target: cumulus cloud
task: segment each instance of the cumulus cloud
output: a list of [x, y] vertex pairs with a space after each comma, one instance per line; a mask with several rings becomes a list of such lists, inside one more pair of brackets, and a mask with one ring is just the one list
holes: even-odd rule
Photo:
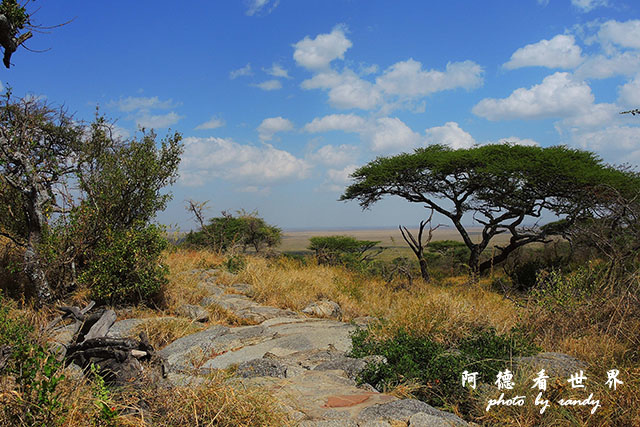
[[159, 115], [153, 115], [145, 114], [141, 116], [136, 118], [136, 122], [137, 126], [150, 129], [154, 129], [165, 128], [170, 126], [178, 122], [183, 117], [174, 112], [168, 112], [170, 113]]
[[297, 158], [287, 151], [277, 149], [268, 144], [258, 146], [238, 144], [232, 140], [212, 137], [208, 138], [201, 138], [189, 137], [184, 140], [184, 151], [180, 168], [181, 181], [186, 185], [195, 186], [200, 186], [216, 178], [220, 178], [250, 186], [264, 187], [279, 182], [303, 179], [307, 177], [311, 168], [310, 164], [304, 160]]
[[282, 85], [280, 81], [275, 79], [270, 80], [260, 83], [253, 86], [255, 86], [263, 90], [267, 91], [278, 90], [282, 88]]
[[500, 139], [496, 142], [499, 144], [521, 145], [526, 146], [540, 146], [540, 144], [536, 141], [532, 139], [526, 138], [521, 138], [513, 136], [509, 137]]
[[174, 106], [172, 100], [161, 101], [157, 96], [153, 97], [131, 97], [122, 98], [117, 101], [111, 101], [108, 105], [114, 106], [121, 111], [125, 112], [144, 111], [148, 111], [154, 109], [168, 109]]
[[244, 67], [234, 70], [232, 70], [229, 74], [230, 79], [235, 79], [242, 76], [249, 76], [253, 75], [253, 74], [250, 63], [247, 63]]
[[572, 5], [579, 9], [581, 12], [585, 13], [590, 11], [595, 8], [600, 7], [604, 7], [609, 5], [608, 0], [571, 0]]
[[215, 116], [214, 116], [209, 120], [195, 127], [196, 130], [209, 130], [219, 128], [225, 125], [225, 121], [222, 119]]
[[364, 118], [353, 114], [332, 114], [319, 118], [315, 118], [312, 122], [308, 123], [304, 126], [304, 130], [311, 133], [325, 132], [339, 130], [347, 132], [359, 132], [365, 127], [366, 121]]
[[458, 123], [454, 122], [448, 122], [443, 126], [429, 128], [425, 130], [426, 137], [425, 141], [429, 144], [441, 144], [446, 145], [454, 149], [469, 148], [475, 145], [476, 141], [471, 135], [459, 127]]
[[267, 0], [250, 0], [247, 11], [246, 10], [246, 15], [251, 16], [262, 13], [268, 14], [272, 12], [279, 4], [279, 0], [273, 0], [275, 1]]
[[516, 50], [512, 55], [510, 60], [503, 66], [508, 69], [513, 69], [530, 66], [541, 66], [549, 68], [573, 68], [579, 65], [583, 60], [581, 48], [575, 44], [575, 38], [571, 35], [558, 35], [549, 40], [544, 39], [536, 43], [527, 45]]
[[332, 60], [344, 58], [344, 54], [352, 45], [351, 41], [345, 36], [345, 31], [346, 27], [340, 25], [335, 27], [329, 34], [319, 34], [314, 40], [307, 36], [302, 40], [293, 45], [294, 49], [294, 60], [300, 65], [308, 69], [315, 70], [328, 68]]
[[282, 117], [275, 117], [271, 118], [264, 119], [258, 128], [259, 137], [263, 141], [271, 140], [276, 133], [290, 131], [294, 129], [293, 123], [289, 120]]
[[421, 136], [415, 132], [399, 119], [395, 117], [383, 117], [376, 120], [374, 126], [364, 132], [364, 135], [369, 141], [371, 149], [376, 152], [388, 153], [397, 152], [414, 148], [420, 145], [422, 140]]
[[614, 50], [611, 54], [607, 55], [600, 54], [589, 57], [574, 73], [577, 78], [585, 79], [590, 78], [604, 79], [618, 75], [624, 75], [628, 76], [635, 75], [640, 68], [640, 52], [634, 51], [619, 52]]
[[327, 89], [330, 103], [333, 107], [344, 109], [356, 108], [365, 110], [369, 110], [378, 106], [383, 100], [382, 95], [378, 88], [371, 83], [362, 79], [351, 70], [347, 69], [340, 73], [333, 70], [317, 74], [310, 79], [303, 81], [301, 85], [303, 89]]
[[614, 20], [610, 20], [602, 24], [598, 33], [598, 37], [602, 43], [610, 43], [627, 48], [640, 49], [640, 20], [631, 20], [624, 22], [619, 22]]
[[640, 146], [638, 142], [640, 139], [640, 127], [624, 126], [611, 126], [609, 127], [589, 132], [577, 132], [572, 137], [573, 143], [581, 148], [592, 151], [598, 152], [606, 161], [619, 163], [630, 162], [640, 165]]
[[634, 79], [628, 82], [619, 88], [619, 95], [618, 102], [628, 107], [632, 107], [637, 108], [640, 101], [640, 75], [637, 75]]
[[331, 145], [326, 145], [320, 148], [310, 155], [310, 159], [328, 166], [337, 166], [354, 162], [357, 154], [357, 147], [350, 145], [343, 144], [339, 146]]
[[481, 86], [483, 82], [483, 68], [472, 61], [455, 62], [447, 64], [445, 71], [431, 70], [423, 70], [420, 62], [410, 59], [395, 64], [388, 68], [381, 76], [376, 79], [376, 85], [382, 89], [385, 93], [409, 97], [422, 97], [435, 92], [458, 88], [472, 89]]
[[271, 68], [266, 70], [265, 71], [270, 75], [281, 78], [288, 78], [286, 79], [292, 78], [288, 75], [288, 71], [282, 67], [282, 66], [276, 63], [273, 63]]
[[528, 119], [537, 119], [564, 116], [572, 116], [583, 109], [585, 105], [593, 105], [594, 97], [590, 88], [585, 82], [572, 79], [569, 73], [559, 72], [545, 78], [541, 84], [535, 85], [528, 89], [524, 88], [516, 89], [509, 97], [501, 99], [486, 98], [480, 101], [472, 110], [475, 115], [491, 120]]
[[351, 180], [350, 175], [356, 170], [358, 166], [353, 164], [350, 164], [341, 169], [331, 169], [327, 170], [326, 175], [326, 179], [323, 186], [326, 190], [331, 191], [343, 191], [344, 189]]

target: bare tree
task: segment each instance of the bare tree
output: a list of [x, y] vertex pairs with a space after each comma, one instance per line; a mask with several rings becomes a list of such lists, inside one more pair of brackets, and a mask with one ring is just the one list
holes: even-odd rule
[[[418, 260], [422, 277], [425, 281], [429, 281], [430, 279], [427, 262], [424, 256], [424, 250], [433, 238], [433, 231], [440, 227], [441, 223], [434, 227], [431, 226], [434, 211], [432, 208], [428, 219], [420, 222], [417, 240], [412, 233], [404, 226], [398, 226], [404, 239], [410, 247], [416, 256]], [[423, 241], [424, 230], [427, 225], [429, 225], [427, 236], [425, 241]]]

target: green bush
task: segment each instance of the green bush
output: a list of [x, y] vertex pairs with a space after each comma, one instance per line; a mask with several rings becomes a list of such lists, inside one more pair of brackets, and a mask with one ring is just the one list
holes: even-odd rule
[[57, 387], [63, 377], [60, 373], [61, 363], [39, 343], [32, 327], [25, 322], [17, 320], [9, 316], [9, 308], [4, 305], [0, 294], [0, 347], [8, 346], [11, 351], [7, 364], [0, 373], [12, 377], [15, 382], [14, 393], [6, 393], [10, 401], [4, 400], [0, 410], [0, 424], [7, 425], [42, 426], [61, 425], [66, 408], [62, 405]]
[[535, 303], [540, 306], [549, 310], [570, 310], [582, 304], [594, 294], [602, 283], [602, 276], [606, 273], [603, 268], [598, 269], [590, 265], [587, 267], [582, 267], [570, 273], [565, 274], [558, 270], [552, 270], [538, 276], [536, 288], [531, 291], [530, 295]]
[[149, 225], [118, 231], [109, 231], [98, 244], [94, 254], [85, 270], [79, 277], [79, 282], [89, 287], [93, 298], [101, 302], [107, 302], [112, 304], [131, 303], [137, 303], [151, 300], [157, 296], [167, 282], [168, 268], [159, 261], [159, 256], [168, 244], [161, 227], [154, 225]]
[[318, 236], [310, 238], [310, 244], [307, 249], [314, 251], [319, 264], [338, 265], [344, 265], [351, 268], [363, 269], [363, 265], [369, 262], [372, 258], [383, 250], [375, 247], [380, 241], [359, 240], [349, 236], [340, 236]]
[[457, 405], [463, 412], [471, 410], [471, 397], [467, 389], [461, 386], [461, 375], [464, 370], [479, 372], [479, 381], [492, 382], [499, 370], [503, 370], [511, 357], [533, 354], [539, 350], [520, 331], [515, 330], [504, 336], [498, 335], [494, 329], [479, 329], [460, 341], [455, 347], [449, 348], [427, 337], [421, 337], [404, 330], [399, 330], [389, 339], [376, 339], [371, 330], [359, 329], [352, 336], [352, 357], [362, 357], [370, 355], [383, 355], [388, 362], [370, 365], [359, 375], [358, 382], [370, 384], [380, 391], [390, 388], [407, 381], [418, 381], [422, 386], [415, 396], [433, 406], [446, 407]]
[[210, 247], [216, 250], [227, 251], [239, 246], [244, 252], [249, 246], [258, 252], [266, 248], [271, 248], [278, 245], [281, 241], [281, 229], [268, 224], [254, 212], [239, 211], [237, 217], [223, 211], [223, 216], [209, 219], [209, 224], [196, 232], [191, 232], [186, 236], [185, 243], [189, 245], [204, 247]]

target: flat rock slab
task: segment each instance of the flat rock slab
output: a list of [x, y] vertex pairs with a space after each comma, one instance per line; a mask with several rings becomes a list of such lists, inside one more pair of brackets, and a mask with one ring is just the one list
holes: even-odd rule
[[341, 322], [326, 320], [318, 321], [287, 323], [275, 325], [270, 327], [261, 326], [267, 329], [266, 335], [272, 335], [271, 339], [252, 345], [246, 345], [237, 350], [224, 353], [204, 363], [201, 368], [205, 371], [213, 369], [224, 369], [233, 365], [261, 358], [268, 353], [280, 357], [287, 356], [298, 352], [319, 349], [334, 349], [341, 352], [348, 352], [351, 348], [351, 341], [350, 334], [356, 327]]
[[[307, 371], [292, 378], [283, 379], [271, 378], [254, 378], [241, 380], [244, 385], [257, 385], [266, 388], [273, 393], [275, 397], [287, 405], [305, 414], [307, 419], [316, 421], [327, 420], [339, 420], [343, 424], [327, 424], [331, 425], [349, 425], [357, 419], [360, 412], [369, 407], [398, 400], [395, 397], [377, 392], [369, 392], [356, 387], [355, 382], [344, 377], [341, 371]], [[308, 424], [312, 425], [325, 425], [323, 424]]]
[[454, 414], [436, 409], [424, 402], [414, 399], [403, 399], [368, 407], [359, 413], [359, 418], [363, 420], [390, 420], [408, 422], [414, 414], [423, 413], [440, 419], [443, 421], [455, 426], [468, 426], [466, 422]]
[[116, 321], [111, 327], [105, 336], [112, 338], [128, 338], [136, 336], [133, 332], [136, 327], [147, 322], [160, 322], [178, 320], [178, 318], [166, 316], [165, 317], [149, 318], [133, 318]]

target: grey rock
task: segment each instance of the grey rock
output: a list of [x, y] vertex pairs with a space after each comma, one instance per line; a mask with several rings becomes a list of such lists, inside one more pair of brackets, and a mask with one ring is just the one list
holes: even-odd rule
[[254, 295], [254, 289], [252, 285], [244, 283], [238, 283], [228, 286], [228, 288], [229, 288], [236, 292], [250, 297]]
[[383, 363], [386, 363], [386, 359], [382, 356], [369, 356], [360, 359], [341, 356], [321, 363], [314, 368], [316, 370], [343, 370], [349, 378], [355, 380], [359, 374], [363, 371], [370, 365], [375, 365]]
[[207, 322], [209, 319], [209, 313], [205, 309], [198, 305], [184, 304], [176, 309], [176, 314], [179, 316], [185, 317], [195, 321], [202, 322]]
[[358, 427], [359, 425], [358, 423], [352, 420], [343, 420], [337, 419], [339, 420], [311, 420], [301, 421], [298, 425], [298, 427]]
[[382, 420], [396, 420], [408, 422], [411, 416], [420, 412], [438, 417], [457, 426], [466, 426], [466, 422], [454, 414], [439, 410], [421, 401], [414, 399], [404, 399], [365, 408], [358, 416], [364, 421], [384, 419]]
[[193, 363], [195, 358], [204, 358], [214, 350], [214, 345], [213, 341], [217, 338], [229, 332], [230, 328], [220, 325], [215, 325], [203, 331], [186, 336], [176, 340], [157, 353], [166, 360], [170, 370], [174, 371], [187, 370], [194, 367]]
[[286, 376], [287, 367], [283, 364], [275, 360], [262, 358], [263, 359], [254, 359], [240, 364], [237, 369], [236, 374], [237, 375], [243, 378], [262, 377], [264, 376], [280, 378], [285, 378]]
[[374, 421], [363, 421], [358, 423], [358, 427], [392, 427], [391, 423], [384, 421], [376, 420]]
[[587, 367], [585, 363], [571, 356], [562, 353], [550, 352], [543, 353], [540, 353], [534, 356], [513, 358], [516, 366], [522, 369], [526, 368], [534, 370], [545, 369], [547, 375], [555, 377], [566, 377], [578, 371]]
[[107, 333], [107, 337], [116, 338], [124, 338], [131, 337], [131, 331], [136, 327], [141, 324], [145, 322], [145, 319], [132, 318], [118, 321], [113, 324]]
[[235, 314], [239, 317], [257, 322], [262, 322], [269, 319], [273, 318], [292, 317], [299, 316], [294, 312], [289, 310], [285, 310], [274, 307], [262, 306], [255, 306], [244, 309], [237, 311]]
[[116, 313], [112, 310], [105, 310], [99, 319], [93, 324], [89, 330], [84, 336], [84, 341], [94, 338], [102, 337], [106, 336], [109, 330], [116, 320]]
[[438, 416], [421, 412], [411, 416], [409, 419], [409, 427], [447, 427], [456, 426], [453, 422], [446, 419]]
[[310, 304], [302, 310], [303, 313], [314, 316], [338, 319], [342, 318], [342, 311], [339, 305], [333, 301], [327, 300], [320, 300], [322, 301], [317, 301]]

